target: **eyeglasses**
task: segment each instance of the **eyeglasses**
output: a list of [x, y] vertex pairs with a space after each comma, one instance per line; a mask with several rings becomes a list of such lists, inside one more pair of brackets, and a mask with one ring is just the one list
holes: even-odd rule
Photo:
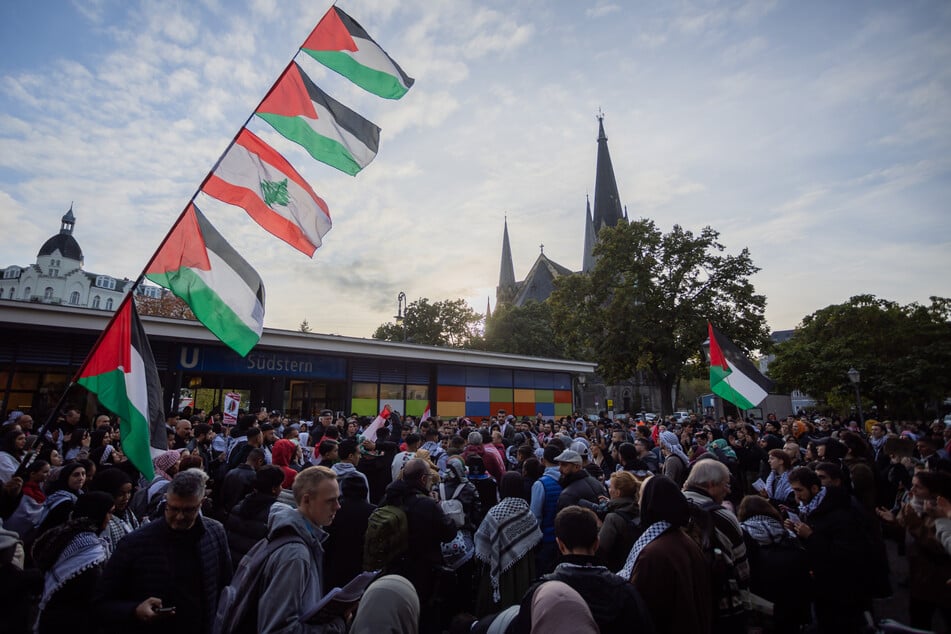
[[174, 516], [175, 515], [191, 516], [197, 514], [201, 507], [200, 506], [180, 507], [166, 504], [165, 512]]

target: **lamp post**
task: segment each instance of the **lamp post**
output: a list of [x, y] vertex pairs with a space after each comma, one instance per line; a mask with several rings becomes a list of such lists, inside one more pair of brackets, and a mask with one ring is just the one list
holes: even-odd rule
[[406, 297], [405, 293], [401, 291], [398, 295], [398, 312], [395, 317], [396, 323], [402, 327], [403, 335], [403, 342], [406, 342], [406, 329], [404, 323], [406, 308]]
[[579, 409], [583, 416], [585, 411], [585, 397], [586, 377], [584, 374], [580, 374], [577, 379], [578, 381], [580, 396], [580, 405]]
[[858, 416], [859, 418], [859, 426], [862, 427], [864, 423], [859, 385], [860, 385], [860, 372], [853, 367], [848, 370], [847, 375], [855, 390]]

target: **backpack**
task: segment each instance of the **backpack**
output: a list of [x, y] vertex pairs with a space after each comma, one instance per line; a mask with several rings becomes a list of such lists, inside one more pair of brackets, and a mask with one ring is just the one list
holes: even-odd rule
[[363, 570], [368, 571], [381, 570], [394, 561], [409, 551], [409, 527], [406, 512], [400, 507], [393, 505], [384, 505], [373, 511], [368, 520], [368, 526], [365, 536], [363, 558]]
[[295, 542], [304, 544], [303, 538], [294, 533], [288, 533], [271, 539], [265, 538], [257, 542], [242, 559], [229, 585], [222, 590], [219, 600], [212, 634], [248, 634], [257, 632], [258, 599], [260, 595], [260, 582], [266, 562], [272, 554], [282, 546]]
[[453, 521], [457, 528], [463, 527], [466, 522], [466, 517], [463, 505], [461, 501], [456, 498], [465, 487], [465, 483], [460, 483], [453, 493], [451, 497], [447, 498], [445, 491], [445, 486], [442, 482], [439, 487], [441, 501], [440, 502], [440, 507], [444, 514]]
[[716, 534], [714, 513], [723, 508], [720, 504], [712, 501], [701, 504], [688, 500], [690, 518], [685, 532], [698, 544], [703, 555], [710, 574], [714, 618], [725, 611], [729, 611], [732, 603], [731, 598], [740, 593], [737, 575], [732, 559], [732, 554], [723, 551]]

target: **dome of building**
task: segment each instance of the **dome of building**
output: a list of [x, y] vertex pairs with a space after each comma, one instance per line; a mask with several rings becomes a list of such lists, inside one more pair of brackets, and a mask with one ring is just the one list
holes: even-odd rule
[[80, 262], [84, 261], [81, 249], [78, 243], [72, 235], [73, 227], [75, 223], [75, 217], [71, 206], [61, 220], [62, 224], [59, 233], [51, 237], [43, 244], [36, 257], [49, 256], [58, 250], [63, 258], [73, 259]]

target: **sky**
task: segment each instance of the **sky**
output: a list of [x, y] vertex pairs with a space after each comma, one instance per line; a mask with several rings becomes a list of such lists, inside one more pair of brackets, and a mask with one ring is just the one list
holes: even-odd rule
[[[417, 82], [401, 101], [379, 99], [302, 55], [301, 64], [320, 87], [382, 128], [379, 155], [355, 178], [316, 162], [257, 120], [248, 125], [291, 160], [329, 206], [334, 224], [313, 260], [266, 233], [241, 210], [200, 196], [196, 204], [262, 276], [267, 290], [266, 327], [296, 329], [304, 318], [316, 332], [365, 337], [396, 314], [400, 290], [412, 301], [464, 298], [478, 312], [495, 305], [503, 226], [507, 216], [517, 279], [525, 277], [540, 252], [574, 271], [581, 268], [586, 195], [593, 194], [598, 114], [601, 110], [622, 202], [631, 218], [651, 217], [661, 229], [715, 227], [729, 254], [747, 248], [760, 271], [752, 278], [757, 291], [767, 297], [766, 319], [773, 330], [792, 328], [813, 311], [864, 293], [904, 303], [951, 295], [951, 4], [943, 1], [693, 0], [637, 2], [514, 0], [341, 0], [340, 4]], [[0, 265], [29, 265], [72, 203], [86, 271], [135, 278], [225, 148], [331, 3], [326, 0], [213, 0], [176, 1], [79, 0], [9, 0], [0, 4]]]

